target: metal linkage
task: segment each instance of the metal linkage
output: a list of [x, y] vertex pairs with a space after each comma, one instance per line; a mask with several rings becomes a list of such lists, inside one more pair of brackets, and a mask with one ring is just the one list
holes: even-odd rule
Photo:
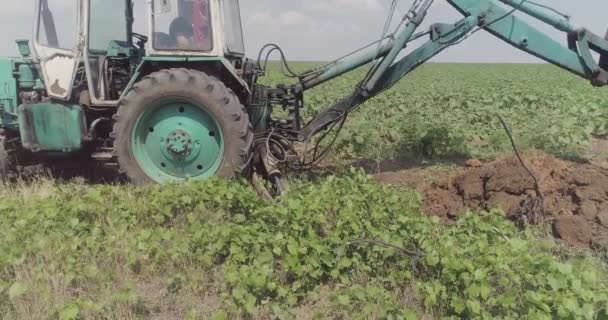
[[561, 13], [559, 18], [552, 15], [547, 14], [547, 10], [553, 13], [557, 13], [557, 10], [556, 10], [544, 5], [540, 5], [531, 1], [523, 0], [499, 0], [499, 1], [512, 7], [552, 26], [561, 31], [566, 32], [571, 32], [576, 29], [570, 24], [569, 19], [562, 14]]
[[[291, 139], [296, 132], [298, 141], [305, 142], [304, 150], [288, 147], [282, 149], [291, 151], [279, 153], [312, 153], [312, 159], [306, 162], [306, 156], [284, 157], [297, 160], [295, 167], [303, 168], [318, 162], [332, 145], [343, 126], [348, 115], [366, 101], [390, 88], [412, 71], [447, 48], [460, 43], [476, 32], [484, 30], [519, 49], [587, 79], [597, 86], [608, 84], [608, 41], [584, 29], [578, 29], [571, 25], [568, 17], [549, 7], [527, 0], [446, 0], [465, 17], [454, 24], [435, 23], [426, 31], [415, 33], [425, 18], [434, 0], [416, 0], [405, 15], [394, 33], [387, 35], [388, 26], [392, 20], [395, 1], [391, 7], [391, 11], [381, 39], [365, 47], [326, 65], [302, 74], [298, 88], [303, 91], [324, 83], [371, 62], [376, 62], [354, 89], [352, 93], [319, 114], [301, 129], [290, 132]], [[532, 26], [515, 14], [521, 12], [552, 26], [568, 35], [568, 47]], [[396, 59], [407, 47], [408, 43], [428, 35], [430, 39], [401, 58]], [[319, 153], [319, 144], [332, 132], [336, 133], [326, 149]], [[316, 140], [313, 148], [308, 151], [308, 146], [314, 136], [324, 131], [322, 136]], [[602, 56], [600, 63], [595, 61], [592, 55], [593, 50]]]
[[[317, 69], [317, 72], [302, 78], [301, 83], [304, 89], [310, 89], [326, 82], [332, 80], [353, 70], [363, 66], [377, 59], [386, 56], [390, 50], [394, 47], [394, 43], [391, 41], [383, 45], [382, 42], [392, 37], [388, 36], [382, 39], [369, 44], [353, 52]], [[417, 40], [430, 34], [430, 30], [417, 33], [411, 37], [410, 42]], [[372, 50], [371, 49], [375, 44], [380, 44], [380, 49]]]
[[[581, 29], [570, 32], [568, 35], [568, 42], [571, 50], [579, 52], [582, 61], [587, 69], [586, 77], [590, 79], [593, 85], [598, 86], [603, 86], [608, 84], [608, 67], [605, 62], [606, 58], [608, 55], [608, 41], [593, 33], [585, 29]], [[599, 53], [601, 58], [598, 63], [592, 55], [592, 51]]]
[[345, 98], [319, 115], [305, 126], [301, 133], [300, 138], [301, 141], [306, 141], [319, 132], [325, 129], [333, 123], [340, 120], [343, 115], [352, 111], [366, 101], [381, 93], [395, 84], [405, 76], [418, 67], [445, 49], [457, 43], [466, 37], [469, 32], [474, 29], [478, 22], [477, 16], [471, 16], [451, 25], [445, 24], [435, 24], [430, 29], [431, 40], [430, 40], [387, 68], [378, 79], [376, 83], [368, 93], [364, 95], [356, 94]]
[[[358, 56], [348, 56], [325, 67], [323, 71], [302, 79], [303, 88], [308, 89], [323, 83], [381, 57], [381, 63], [373, 67], [353, 95], [347, 97], [320, 114], [302, 130], [299, 139], [305, 141], [343, 117], [365, 101], [390, 87], [418, 66], [449, 46], [457, 44], [466, 39], [471, 33], [484, 30], [517, 48], [589, 80], [596, 85], [608, 85], [608, 41], [584, 29], [575, 29], [563, 14], [556, 14], [557, 10], [526, 0], [447, 0], [451, 5], [466, 17], [454, 25], [434, 24], [429, 32], [420, 33], [424, 35], [431, 33], [431, 40], [414, 50], [399, 61], [395, 61], [397, 56], [406, 48], [407, 43], [418, 37], [414, 33], [425, 17], [433, 1], [427, 0], [422, 3], [416, 1], [404, 19], [408, 21], [395, 40], [383, 46], [379, 50], [369, 49]], [[534, 27], [515, 15], [518, 10], [569, 34], [569, 46], [566, 46]], [[600, 53], [604, 63], [599, 65], [593, 58], [591, 51]]]
[[361, 85], [364, 95], [366, 95], [373, 90], [380, 79], [393, 63], [399, 54], [406, 46], [411, 39], [413, 34], [424, 20], [430, 7], [434, 0], [425, 0], [419, 9], [418, 6], [418, 0], [408, 13], [408, 21], [405, 25], [404, 30], [400, 32], [394, 43], [394, 45], [384, 58], [381, 63], [366, 82]]

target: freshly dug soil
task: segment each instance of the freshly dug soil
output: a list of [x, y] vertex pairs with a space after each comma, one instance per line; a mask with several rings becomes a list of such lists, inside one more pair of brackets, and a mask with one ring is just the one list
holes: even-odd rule
[[[455, 219], [458, 214], [470, 209], [474, 210], [498, 208], [504, 210], [512, 220], [522, 223], [529, 223], [546, 221], [551, 223], [556, 237], [576, 246], [596, 246], [604, 249], [608, 248], [608, 169], [592, 164], [584, 164], [565, 161], [538, 151], [523, 154], [524, 161], [538, 179], [544, 200], [544, 212], [530, 212], [530, 201], [537, 199], [533, 179], [521, 165], [515, 156], [503, 158], [487, 163], [475, 161], [467, 162], [467, 168], [460, 169], [453, 176], [434, 178], [432, 182], [418, 188], [424, 195], [424, 211], [442, 218], [447, 221]], [[397, 180], [389, 174], [385, 173], [378, 177], [380, 181]]]
[[[559, 160], [549, 155], [539, 152], [532, 152], [524, 155], [524, 161], [539, 179], [540, 190], [544, 198], [544, 219], [553, 220], [555, 236], [577, 246], [590, 246], [594, 241], [593, 230], [596, 229], [598, 237], [603, 235], [608, 229], [598, 228], [597, 224], [608, 215], [608, 170], [588, 164], [580, 164]], [[497, 160], [479, 167], [467, 169], [461, 174], [431, 183], [423, 192], [425, 196], [424, 207], [426, 212], [449, 219], [467, 209], [484, 209], [499, 208], [505, 211], [509, 218], [518, 221], [526, 220], [521, 216], [532, 214], [526, 211], [525, 205], [536, 196], [533, 179], [514, 157]]]

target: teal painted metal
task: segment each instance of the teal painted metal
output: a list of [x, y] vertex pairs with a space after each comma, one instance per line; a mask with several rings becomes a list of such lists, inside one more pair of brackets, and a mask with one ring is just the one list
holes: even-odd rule
[[[370, 45], [352, 54], [350, 54], [327, 65], [321, 68], [321, 73], [306, 77], [301, 80], [301, 83], [304, 89], [309, 89], [338, 77], [367, 64], [378, 58], [382, 58], [388, 54], [394, 47], [394, 42], [389, 42], [383, 45], [378, 52], [376, 47]], [[411, 41], [413, 41], [421, 38], [427, 34], [426, 32], [422, 32], [411, 37]]]
[[[608, 82], [608, 70], [606, 65], [601, 66], [600, 64], [602, 60], [608, 58], [608, 41], [605, 39], [585, 29], [581, 29], [569, 34], [569, 45], [572, 50], [577, 50], [580, 54], [583, 61], [589, 72], [589, 77], [594, 85], [599, 86], [606, 85]], [[596, 61], [592, 54], [592, 50], [600, 54], [600, 61]]]
[[29, 40], [23, 39], [19, 39], [21, 40], [16, 40], [17, 46], [18, 44], [18, 48], [20, 55], [24, 58], [28, 58], [31, 54], [31, 50], [29, 44]]
[[383, 45], [379, 50], [375, 47], [371, 46], [366, 47], [364, 51], [348, 55], [324, 67], [323, 72], [314, 74], [301, 80], [301, 83], [304, 89], [310, 89], [333, 79], [369, 63], [379, 58], [383, 58], [382, 63], [374, 73], [377, 76], [372, 76], [366, 86], [371, 89], [380, 77], [393, 62], [397, 56], [406, 46], [408, 42], [418, 39], [427, 34], [426, 32], [414, 35], [415, 30], [424, 19], [432, 1], [426, 1], [405, 28], [401, 31], [396, 40]]
[[80, 150], [82, 146], [82, 141], [86, 134], [86, 127], [84, 111], [79, 105], [64, 105], [52, 103], [36, 103], [38, 104], [22, 105], [18, 107], [18, 118], [22, 144], [24, 148], [33, 152], [72, 152]]
[[478, 16], [470, 16], [460, 21], [453, 25], [436, 24], [431, 27], [431, 40], [419, 47], [390, 67], [379, 80], [377, 84], [373, 89], [372, 94], [376, 95], [393, 85], [416, 68], [444, 50], [462, 40], [469, 32], [473, 30], [478, 23]]
[[[578, 35], [577, 44], [576, 48], [580, 48], [580, 52], [582, 60], [589, 69], [591, 73], [596, 73], [600, 71], [599, 64], [595, 60], [591, 53], [591, 50], [589, 46], [589, 42], [592, 36], [594, 36], [584, 30]], [[608, 50], [605, 47], [604, 50]]]
[[477, 16], [470, 16], [452, 25], [442, 24], [436, 24], [431, 26], [431, 40], [414, 50], [403, 58], [389, 67], [379, 79], [375, 86], [366, 94], [356, 94], [350, 97], [346, 97], [338, 103], [319, 115], [305, 127], [299, 139], [302, 141], [306, 141], [319, 132], [336, 119], [335, 114], [339, 114], [344, 112], [348, 112], [392, 86], [416, 68], [444, 50], [464, 39], [469, 32], [474, 29], [478, 22]]
[[139, 60], [143, 54], [141, 50], [133, 46], [126, 42], [122, 41], [111, 41], [108, 46], [105, 52], [105, 56], [110, 57], [128, 57], [135, 60]]
[[262, 105], [249, 105], [247, 109], [250, 121], [255, 132], [264, 132], [268, 129], [271, 113], [272, 115], [272, 106], [267, 104]]
[[510, 10], [500, 5], [496, 1], [490, 0], [448, 0], [449, 3], [466, 16], [475, 15], [479, 15], [479, 8], [487, 8], [486, 14], [479, 18], [483, 18], [482, 25], [487, 31], [515, 47], [576, 74], [583, 77], [588, 78], [589, 74], [588, 69], [578, 52], [571, 50], [549, 36], [530, 25], [520, 18], [514, 15], [507, 16]]
[[359, 54], [353, 55], [349, 55], [330, 64], [324, 67], [324, 71], [319, 75], [315, 75], [305, 78], [301, 81], [304, 89], [310, 89], [321, 84], [347, 73], [364, 65], [372, 61], [376, 58], [383, 57], [393, 48], [393, 43], [388, 44], [383, 46], [379, 52], [375, 49], [369, 49]]
[[571, 32], [575, 30], [575, 29], [566, 18], [562, 17], [557, 17], [552, 14], [547, 14], [547, 11], [540, 7], [529, 3], [525, 0], [498, 0], [512, 7], [552, 26], [561, 31], [566, 32]]
[[242, 88], [249, 93], [251, 93], [250, 89], [248, 85], [242, 78], [234, 67], [230, 62], [228, 59], [223, 58], [222, 57], [221, 62], [224, 68], [224, 70], [228, 71], [232, 76], [234, 80], [241, 84]]
[[18, 85], [19, 89], [35, 89], [37, 82], [40, 78], [36, 69], [35, 66], [29, 63], [18, 63], [17, 66], [17, 70], [14, 75], [17, 81], [18, 81]]
[[389, 51], [375, 71], [371, 75], [368, 81], [362, 85], [362, 89], [366, 92], [372, 91], [379, 80], [393, 63], [399, 54], [405, 47], [412, 37], [415, 31], [425, 18], [429, 8], [433, 2], [433, 0], [426, 0], [417, 11], [409, 11], [413, 15], [407, 23], [405, 27], [396, 38], [393, 48]]
[[200, 63], [221, 63], [225, 70], [229, 72], [235, 80], [237, 80], [247, 87], [230, 62], [226, 58], [219, 56], [165, 56], [157, 55], [155, 56], [148, 56], [143, 58], [141, 63], [138, 69], [143, 65], [147, 63], [156, 63], [163, 64], [161, 63], [179, 62], [195, 64]]
[[249, 120], [253, 128], [254, 132], [267, 132], [270, 125], [273, 108], [269, 99], [268, 94], [267, 87], [261, 86], [254, 86], [252, 94], [247, 105], [247, 112], [249, 116]]
[[0, 127], [13, 127], [17, 125], [15, 116], [18, 101], [17, 94], [18, 94], [17, 81], [14, 75], [14, 70], [17, 59], [11, 58], [4, 58], [0, 57]]
[[0, 127], [5, 128], [11, 128], [16, 129], [18, 125], [17, 113], [17, 109], [19, 102], [19, 93], [23, 91], [30, 91], [42, 88], [40, 76], [36, 65], [31, 62], [30, 59], [16, 58], [0, 57]]
[[131, 148], [138, 164], [148, 177], [159, 183], [178, 181], [185, 178], [200, 179], [206, 179], [216, 174], [223, 160], [224, 148], [223, 134], [217, 122], [211, 113], [194, 101], [182, 98], [165, 98], [152, 105], [137, 119], [132, 133]]
[[243, 90], [249, 91], [248, 87], [228, 60], [222, 57], [214, 56], [166, 56], [157, 55], [153, 56], [147, 56], [142, 58], [135, 71], [129, 83], [123, 92], [121, 98], [124, 98], [133, 85], [144, 76], [143, 71], [147, 66], [152, 66], [156, 69], [163, 68], [167, 66], [175, 67], [183, 64], [182, 67], [187, 68], [194, 66], [195, 70], [197, 64], [216, 63], [222, 64], [223, 70], [221, 71], [228, 71], [234, 79], [236, 81], [241, 84]]
[[[590, 80], [596, 85], [608, 85], [608, 70], [601, 69], [594, 60], [591, 51], [599, 52], [601, 56], [608, 57], [608, 41], [583, 29], [577, 30], [571, 25], [536, 8], [524, 6], [526, 0], [449, 0], [447, 1], [466, 17], [452, 27], [445, 24], [436, 24], [432, 26], [430, 40], [397, 62], [395, 58], [413, 38], [414, 26], [407, 26], [400, 31], [395, 42], [383, 49], [384, 59], [380, 67], [373, 67], [361, 86], [351, 95], [346, 97], [319, 114], [299, 133], [298, 140], [307, 141], [313, 136], [341, 118], [340, 114], [346, 114], [367, 100], [393, 85], [417, 67], [448, 47], [464, 41], [471, 32], [477, 31], [476, 27], [484, 29], [497, 37], [519, 49], [545, 60], [573, 73]], [[301, 84], [307, 89], [325, 82], [340, 74], [351, 71], [369, 61], [369, 51], [357, 57], [348, 56], [322, 70], [311, 70], [312, 75], [301, 80]], [[569, 32], [569, 47], [565, 46], [526, 22], [516, 15], [518, 9], [561, 30]], [[430, 0], [425, 2], [411, 19], [415, 25], [419, 24], [428, 7]], [[503, 4], [515, 5], [511, 10]], [[579, 35], [576, 40], [572, 35]], [[407, 15], [412, 14], [413, 7]]]
[[[479, 21], [478, 26], [517, 48], [587, 79], [592, 79], [597, 71], [597, 63], [591, 58], [591, 49], [597, 50], [599, 41], [591, 48], [584, 44], [577, 50], [568, 47], [532, 26], [516, 15], [519, 10], [564, 32], [575, 32], [576, 28], [565, 19], [548, 13], [548, 11], [528, 3], [524, 0], [447, 0], [450, 4], [466, 17], [474, 16]], [[425, 5], [433, 1], [427, 1], [418, 10], [410, 26], [404, 28], [397, 36], [397, 40], [384, 45], [378, 53], [374, 47], [355, 55], [349, 55], [326, 66], [322, 70], [302, 79], [301, 83], [305, 89], [310, 89], [360, 67], [379, 57], [383, 57], [382, 65], [375, 69], [364, 85], [366, 90], [371, 92], [376, 90], [379, 80], [384, 77], [393, 64], [397, 55], [402, 52], [408, 42], [417, 38], [413, 33], [417, 24], [421, 23], [428, 9]], [[608, 46], [608, 42], [594, 35], [593, 39], [599, 39]], [[513, 7], [511, 10], [503, 4]]]
[[129, 83], [122, 94], [121, 99], [125, 97], [134, 84], [138, 81], [144, 76], [142, 73], [145, 67], [151, 65], [155, 67], [154, 69], [162, 68], [163, 64], [179, 62], [185, 63], [188, 62], [200, 62], [204, 63], [213, 62], [217, 62], [222, 58], [218, 57], [201, 57], [179, 56], [147, 56], [142, 58], [135, 71]]

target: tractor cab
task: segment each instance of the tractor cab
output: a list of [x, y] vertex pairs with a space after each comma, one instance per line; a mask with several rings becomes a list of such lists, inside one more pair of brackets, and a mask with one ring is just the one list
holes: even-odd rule
[[[37, 19], [35, 28], [34, 45], [35, 52], [40, 61], [42, 72], [48, 95], [56, 99], [67, 101], [74, 98], [75, 89], [86, 94], [84, 99], [97, 106], [109, 106], [117, 104], [144, 59], [166, 61], [183, 57], [210, 58], [224, 58], [231, 62], [242, 60], [244, 56], [244, 47], [238, 0], [160, 0], [146, 1], [146, 9], [142, 0], [38, 0]], [[146, 27], [148, 31], [141, 34], [134, 32], [134, 27]], [[76, 88], [86, 83], [89, 88]], [[229, 68], [231, 63], [223, 63]]]
[[148, 48], [151, 54], [180, 55], [229, 55], [244, 56], [244, 50], [243, 37], [240, 16], [239, 4], [237, 0], [220, 1], [206, 0], [154, 0], [149, 3], [150, 21], [152, 28], [150, 36], [152, 40]]
[[178, 181], [189, 178], [202, 179], [214, 176], [228, 177], [244, 171], [249, 162], [253, 137], [244, 103], [249, 100], [250, 82], [246, 81], [243, 37], [238, 0], [37, 0], [32, 56], [27, 41], [17, 41], [23, 58], [12, 60], [0, 60], [0, 71], [12, 75], [5, 85], [7, 93], [0, 94], [0, 179], [5, 171], [9, 158], [3, 150], [5, 141], [20, 141], [12, 152], [18, 153], [20, 163], [47, 157], [86, 156], [115, 168], [135, 183]]

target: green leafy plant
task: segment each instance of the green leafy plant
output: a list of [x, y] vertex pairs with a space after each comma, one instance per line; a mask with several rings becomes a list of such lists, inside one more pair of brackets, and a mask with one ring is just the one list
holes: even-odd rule
[[228, 319], [242, 316], [292, 318], [303, 310], [320, 318], [398, 318], [413, 319], [425, 317], [518, 319], [524, 317], [536, 318], [591, 319], [605, 315], [607, 299], [603, 265], [581, 255], [567, 260], [553, 253], [555, 245], [526, 232], [519, 231], [498, 212], [465, 215], [455, 225], [444, 225], [420, 212], [420, 199], [417, 193], [379, 186], [357, 170], [342, 177], [327, 177], [317, 182], [293, 181], [292, 192], [275, 204], [262, 201], [243, 183], [216, 181], [169, 186], [154, 186], [138, 189], [125, 186], [105, 186], [89, 187], [60, 185], [43, 197], [26, 198], [22, 195], [5, 196], [0, 205], [0, 314], [4, 318], [18, 318], [36, 309], [40, 318], [71, 319], [97, 317], [124, 318], [145, 318], [152, 314], [178, 314], [182, 317]]

